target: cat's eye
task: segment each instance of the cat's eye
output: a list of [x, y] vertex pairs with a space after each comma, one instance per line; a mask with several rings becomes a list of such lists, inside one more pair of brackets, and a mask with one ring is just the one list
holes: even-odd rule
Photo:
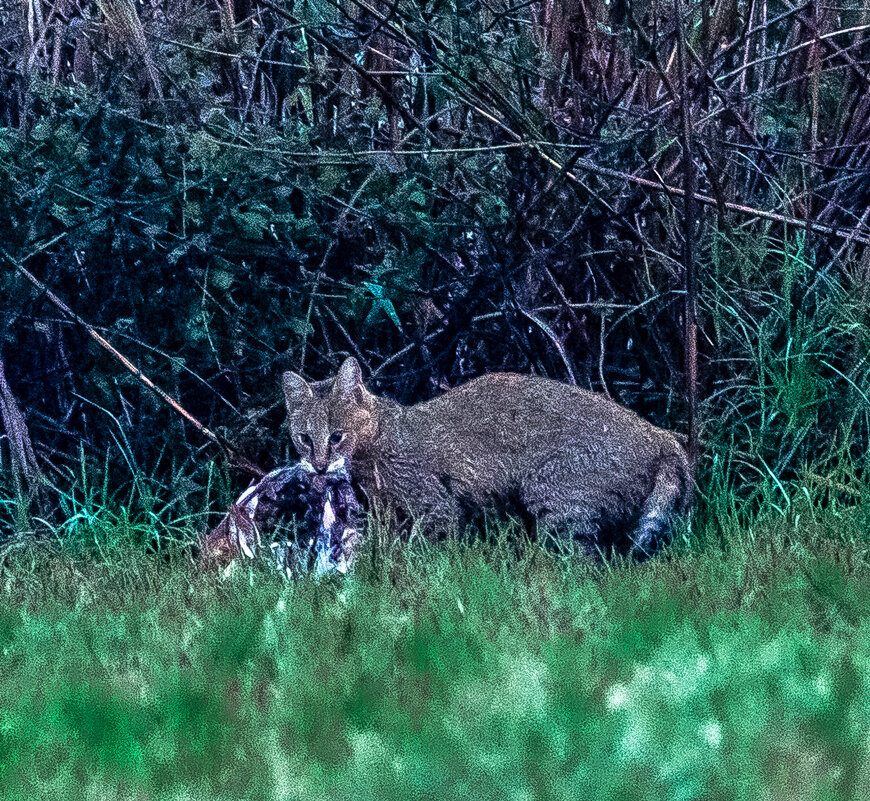
[[329, 443], [334, 446], [338, 445], [344, 440], [345, 436], [345, 432], [338, 431], [332, 433], [329, 439]]
[[297, 435], [300, 441], [305, 447], [311, 448], [313, 443], [311, 437], [306, 433], [301, 432]]

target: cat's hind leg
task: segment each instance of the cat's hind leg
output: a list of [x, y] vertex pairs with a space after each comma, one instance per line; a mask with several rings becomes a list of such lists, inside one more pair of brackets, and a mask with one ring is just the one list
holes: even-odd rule
[[642, 559], [653, 554], [669, 541], [671, 534], [671, 525], [674, 514], [683, 510], [686, 504], [684, 476], [677, 464], [666, 462], [659, 467], [652, 490], [642, 506], [640, 516], [631, 537], [631, 554]]

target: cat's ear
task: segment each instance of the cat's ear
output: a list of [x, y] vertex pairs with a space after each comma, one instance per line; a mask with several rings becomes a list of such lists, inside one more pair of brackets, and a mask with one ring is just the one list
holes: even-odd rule
[[343, 398], [350, 398], [358, 400], [363, 389], [362, 374], [357, 358], [350, 356], [342, 363], [336, 376], [335, 383], [333, 387], [333, 393]]
[[283, 373], [282, 380], [282, 385], [288, 410], [298, 407], [303, 401], [313, 396], [313, 392], [308, 382], [295, 372], [290, 371]]

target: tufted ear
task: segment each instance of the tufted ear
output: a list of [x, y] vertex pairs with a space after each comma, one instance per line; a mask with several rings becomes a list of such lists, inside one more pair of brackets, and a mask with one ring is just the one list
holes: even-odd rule
[[282, 384], [285, 396], [285, 400], [288, 410], [291, 410], [313, 395], [311, 388], [308, 383], [301, 376], [294, 372], [288, 371], [283, 374], [282, 379]]
[[363, 387], [361, 369], [355, 357], [348, 357], [342, 364], [336, 376], [335, 382], [332, 393], [341, 397], [359, 399], [359, 392]]

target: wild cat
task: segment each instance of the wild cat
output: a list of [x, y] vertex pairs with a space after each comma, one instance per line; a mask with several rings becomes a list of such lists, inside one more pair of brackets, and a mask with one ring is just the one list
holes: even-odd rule
[[641, 554], [652, 552], [675, 514], [687, 510], [691, 495], [691, 476], [686, 452], [675, 434], [651, 424], [632, 411], [599, 394], [545, 378], [511, 373], [489, 373], [427, 401], [409, 407], [371, 393], [364, 386], [358, 361], [346, 358], [334, 379], [310, 383], [292, 371], [282, 375], [290, 435], [299, 455], [316, 473], [325, 473], [339, 465], [350, 465], [353, 479], [379, 508], [420, 520], [428, 534], [454, 531], [466, 522], [469, 511], [492, 509], [510, 511], [557, 533], [574, 536], [588, 548], [604, 550], [622, 546]]

